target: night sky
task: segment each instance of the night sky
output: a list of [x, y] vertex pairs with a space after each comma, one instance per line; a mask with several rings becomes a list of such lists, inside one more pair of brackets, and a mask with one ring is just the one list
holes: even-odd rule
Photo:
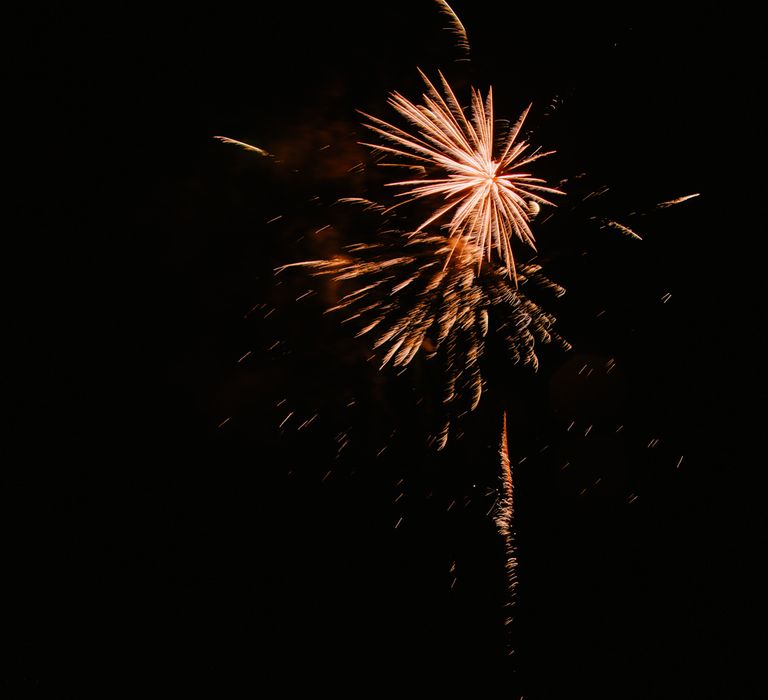
[[[301, 690], [348, 692], [364, 698], [385, 687], [430, 697], [467, 682], [474, 697], [545, 698], [765, 698], [764, 560], [766, 548], [760, 338], [762, 313], [756, 241], [764, 231], [759, 200], [750, 196], [760, 139], [752, 126], [757, 81], [749, 18], [507, 6], [455, 1], [473, 50], [466, 63], [433, 3], [396, 1], [376, 7], [340, 3], [158, 12], [111, 8], [100, 15], [34, 8], [8, 23], [9, 150], [6, 245], [11, 434], [3, 486], [7, 627], [13, 651], [1, 676], [15, 697], [111, 697], [128, 688], [175, 697], [197, 691], [211, 697], [289, 697]], [[543, 348], [539, 373], [513, 366], [489, 342], [484, 399], [440, 453], [427, 443], [439, 427], [441, 373], [420, 355], [404, 374], [378, 370], [368, 346], [326, 313], [335, 290], [297, 270], [274, 276], [278, 265], [331, 256], [347, 244], [374, 239], [376, 224], [333, 203], [342, 197], [380, 197], [386, 177], [364, 146], [359, 110], [390, 120], [385, 97], [394, 89], [416, 100], [422, 92], [417, 67], [434, 77], [441, 68], [465, 103], [471, 85], [494, 88], [497, 115], [513, 119], [532, 101], [531, 138], [556, 152], [539, 171], [569, 192], [551, 218], [535, 230], [545, 272], [569, 291], [562, 299], [540, 299], [574, 349]], [[505, 633], [503, 549], [490, 515], [497, 485], [501, 412], [507, 411], [515, 481], [520, 582], [511, 633]], [[621, 220], [643, 236], [642, 243], [599, 226], [599, 219]], [[265, 148], [269, 159], [213, 140], [226, 135]], [[665, 210], [654, 205], [692, 192], [701, 197]]]

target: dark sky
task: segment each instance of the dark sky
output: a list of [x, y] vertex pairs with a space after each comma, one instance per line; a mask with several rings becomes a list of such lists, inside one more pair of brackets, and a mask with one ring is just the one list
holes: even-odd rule
[[[351, 8], [349, 4], [196, 10], [27, 10], [7, 24], [9, 174], [6, 243], [13, 446], [7, 470], [7, 570], [13, 656], [1, 678], [20, 696], [80, 697], [95, 688], [108, 697], [126, 686], [272, 697], [271, 688], [353, 689], [361, 697], [385, 682], [406, 693], [414, 681], [430, 695], [468, 681], [480, 698], [493, 686], [513, 697], [764, 697], [763, 559], [766, 541], [759, 425], [761, 299], [751, 266], [761, 218], [749, 193], [760, 143], [753, 129], [755, 59], [746, 17], [496, 6], [455, 2], [472, 44], [472, 61], [462, 63], [438, 12], [427, 0]], [[271, 272], [280, 265], [328, 254], [373, 232], [333, 205], [337, 198], [375, 193], [382, 176], [361, 146], [358, 110], [387, 117], [386, 93], [420, 94], [417, 66], [432, 75], [441, 68], [460, 92], [493, 84], [498, 115], [513, 118], [531, 101], [533, 137], [558, 152], [543, 168], [551, 179], [569, 178], [569, 196], [539, 235], [542, 263], [569, 294], [551, 304], [573, 352], [544, 351], [538, 374], [511, 368], [499, 352], [489, 352], [487, 396], [443, 454], [425, 444], [437, 421], [440, 374], [421, 359], [403, 376], [375, 371], [365, 347], [323, 312], [328, 291], [298, 274], [277, 280]], [[488, 513], [496, 484], [501, 411], [508, 411], [517, 496], [520, 577], [512, 661], [506, 656], [502, 551]], [[255, 143], [275, 155], [269, 160], [213, 141], [217, 133]], [[644, 236], [642, 244], [596, 226], [595, 217], [625, 221]], [[694, 191], [700, 198], [660, 212], [653, 205]], [[321, 292], [303, 304], [294, 299], [311, 287]], [[581, 200], [606, 184], [606, 196]]]

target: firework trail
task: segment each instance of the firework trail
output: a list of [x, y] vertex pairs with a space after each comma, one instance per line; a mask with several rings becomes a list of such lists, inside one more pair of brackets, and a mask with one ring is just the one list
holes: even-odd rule
[[450, 24], [450, 31], [454, 34], [458, 46], [466, 55], [466, 60], [468, 60], [470, 55], [470, 46], [467, 33], [465, 28], [458, 16], [448, 3], [443, 0], [435, 0], [439, 8], [441, 13], [445, 15], [449, 20]]
[[221, 136], [214, 136], [213, 138], [227, 144], [239, 146], [244, 149], [258, 154], [265, 157], [269, 157], [272, 155], [263, 149], [241, 141], [227, 137]]
[[[503, 425], [500, 448], [502, 495], [499, 499], [494, 520], [498, 531], [503, 540], [506, 558], [505, 567], [507, 578], [507, 590], [509, 598], [507, 605], [509, 609], [514, 605], [517, 585], [517, 559], [513, 527], [514, 523], [514, 490], [508, 446], [506, 412], [503, 417]], [[510, 626], [513, 621], [511, 613], [506, 616], [505, 625]]]
[[700, 196], [700, 193], [693, 193], [688, 195], [683, 196], [670, 200], [659, 203], [656, 205], [656, 209], [666, 208], [677, 205], [694, 198]]
[[[624, 223], [611, 219], [596, 217], [591, 218], [598, 219], [601, 229], [612, 229], [617, 231], [624, 235], [636, 240], [642, 240], [642, 237], [635, 230]], [[653, 206], [651, 210], [632, 212], [629, 216], [645, 216], [652, 210], [666, 209], [670, 207], [678, 205], [700, 196], [698, 192], [658, 203]], [[609, 189], [605, 187], [594, 192], [593, 195], [601, 196]]]
[[328, 312], [345, 312], [342, 322], [356, 326], [356, 336], [374, 336], [373, 347], [380, 356], [381, 368], [389, 364], [406, 367], [422, 349], [428, 359], [438, 357], [445, 376], [442, 401], [448, 417], [437, 438], [438, 450], [447, 444], [451, 417], [476, 409], [482, 395], [483, 381], [480, 364], [490, 327], [501, 338], [514, 363], [538, 368], [537, 344], [555, 343], [566, 349], [570, 347], [553, 329], [555, 318], [543, 310], [529, 295], [529, 291], [546, 290], [559, 296], [565, 291], [543, 275], [538, 265], [528, 264], [519, 266], [516, 286], [512, 284], [503, 266], [486, 265], [479, 275], [475, 266], [480, 251], [471, 243], [452, 242], [443, 236], [422, 233], [409, 238], [399, 235], [383, 238], [381, 242], [347, 246], [344, 254], [325, 260], [306, 261], [284, 266], [277, 271], [298, 266], [309, 268], [314, 275], [328, 276], [337, 282], [354, 282], [354, 289], [344, 294]]
[[509, 276], [516, 280], [515, 262], [511, 242], [512, 235], [536, 251], [535, 242], [529, 224], [541, 205], [556, 206], [542, 194], [564, 194], [559, 190], [546, 186], [543, 179], [532, 176], [525, 167], [554, 152], [529, 151], [529, 143], [518, 138], [530, 107], [526, 109], [496, 147], [492, 88], [484, 100], [479, 90], [472, 88], [469, 120], [465, 115], [451, 87], [441, 73], [442, 94], [422, 72], [427, 89], [422, 105], [416, 105], [395, 91], [388, 102], [418, 133], [411, 133], [385, 121], [363, 113], [371, 123], [364, 125], [382, 139], [383, 143], [363, 143], [379, 152], [396, 157], [396, 161], [384, 164], [412, 168], [425, 176], [418, 178], [387, 183], [403, 190], [397, 195], [405, 200], [389, 209], [417, 200], [426, 199], [434, 203], [432, 214], [415, 229], [416, 234], [437, 222], [443, 222], [449, 237], [473, 245], [478, 254], [476, 263], [479, 268], [484, 258], [490, 261], [494, 253], [507, 269]]

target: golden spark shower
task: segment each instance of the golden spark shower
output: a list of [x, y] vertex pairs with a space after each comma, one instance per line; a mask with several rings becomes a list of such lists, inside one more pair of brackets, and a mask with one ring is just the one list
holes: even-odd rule
[[450, 418], [477, 408], [482, 395], [484, 382], [480, 365], [489, 332], [500, 338], [513, 364], [538, 368], [537, 345], [553, 343], [566, 350], [571, 346], [554, 331], [555, 318], [540, 307], [531, 297], [531, 293], [544, 291], [553, 296], [561, 296], [565, 290], [547, 278], [537, 264], [519, 265], [515, 287], [501, 264], [487, 264], [478, 275], [476, 263], [482, 252], [475, 246], [460, 239], [451, 241], [444, 236], [414, 232], [384, 237], [379, 242], [349, 245], [343, 254], [330, 259], [299, 262], [279, 268], [306, 267], [316, 276], [328, 276], [336, 282], [353, 286], [327, 312], [343, 314], [340, 323], [354, 327], [356, 336], [373, 337], [372, 348], [379, 353], [380, 368], [390, 365], [406, 367], [421, 350], [428, 359], [438, 358], [443, 376], [442, 401], [447, 417], [435, 440], [438, 449], [444, 448], [448, 439]]

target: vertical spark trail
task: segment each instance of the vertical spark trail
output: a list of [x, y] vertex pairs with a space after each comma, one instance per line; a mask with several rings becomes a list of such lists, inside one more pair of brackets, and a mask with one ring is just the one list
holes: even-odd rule
[[[508, 599], [506, 606], [510, 610], [515, 602], [517, 582], [517, 561], [514, 531], [514, 491], [511, 466], [508, 447], [506, 412], [504, 412], [502, 433], [500, 445], [501, 475], [501, 494], [494, 519], [497, 529], [503, 540], [505, 551], [505, 565]], [[504, 625], [508, 627], [513, 623], [511, 611], [507, 614]], [[515, 652], [511, 648], [509, 654]]]

